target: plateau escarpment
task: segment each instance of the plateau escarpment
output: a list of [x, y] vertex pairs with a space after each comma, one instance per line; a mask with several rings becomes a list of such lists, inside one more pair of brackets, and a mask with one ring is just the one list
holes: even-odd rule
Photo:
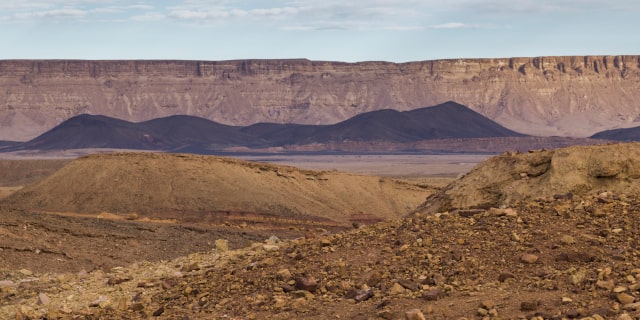
[[335, 123], [365, 112], [388, 108], [404, 111], [455, 100], [513, 130], [528, 134], [586, 136], [602, 130], [636, 125], [640, 111], [640, 56], [587, 56], [583, 57], [551, 57], [496, 59], [459, 59], [402, 63], [376, 62], [348, 63], [296, 60], [188, 61], [95, 61], [73, 60], [3, 60], [0, 65], [0, 140], [28, 140], [73, 116], [84, 113], [99, 114], [131, 121], [141, 121], [178, 114], [194, 115], [230, 125], [247, 125], [259, 122], [314, 124]]

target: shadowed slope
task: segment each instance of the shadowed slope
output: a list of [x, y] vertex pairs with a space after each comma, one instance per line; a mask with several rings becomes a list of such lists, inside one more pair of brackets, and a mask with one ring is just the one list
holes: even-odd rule
[[599, 132], [590, 137], [594, 139], [602, 139], [620, 141], [640, 141], [640, 126], [637, 127], [616, 129]]
[[372, 177], [333, 172], [302, 171], [295, 168], [243, 161], [226, 158], [172, 154], [141, 154], [122, 153], [86, 156], [73, 161], [53, 175], [34, 185], [25, 188], [5, 199], [4, 203], [13, 207], [59, 212], [72, 212], [94, 214], [103, 212], [118, 213], [137, 213], [153, 217], [198, 221], [209, 219], [221, 221], [225, 214], [238, 213], [283, 219], [297, 219], [317, 221], [332, 224], [347, 225], [352, 221], [368, 217], [379, 220], [396, 218], [413, 210], [431, 192], [415, 185]]
[[[260, 123], [245, 127], [228, 126], [205, 119], [191, 116], [179, 115], [156, 119], [138, 123], [133, 123], [103, 116], [83, 115], [72, 118], [37, 138], [13, 148], [7, 147], [4, 151], [27, 150], [52, 150], [97, 148], [155, 150], [196, 153], [210, 153], [232, 147], [261, 148], [349, 142], [404, 143], [440, 139], [449, 139], [519, 137], [525, 136], [505, 128], [462, 105], [451, 101], [440, 105], [404, 112], [387, 109], [360, 114], [346, 121], [332, 125], [311, 125]], [[381, 150], [389, 149], [381, 146]]]
[[439, 105], [404, 112], [388, 109], [369, 112], [358, 115], [348, 120], [332, 125], [311, 126], [307, 125], [259, 124], [243, 128], [241, 131], [262, 136], [276, 145], [299, 145], [319, 143], [355, 141], [379, 141], [401, 143], [437, 139], [460, 138], [511, 137], [523, 137], [524, 135], [505, 128], [495, 122], [464, 106], [454, 102], [447, 102]]
[[23, 150], [35, 149], [44, 150], [78, 149], [87, 148], [110, 148], [150, 150], [157, 149], [162, 149], [167, 147], [167, 143], [153, 133], [135, 123], [99, 115], [92, 115], [84, 114], [69, 119], [47, 132], [32, 140], [18, 146], [18, 149]]
[[505, 128], [495, 122], [464, 106], [454, 102], [447, 102], [436, 106], [423, 108], [410, 111], [400, 112], [388, 109], [361, 114], [343, 122], [329, 126], [324, 126], [315, 134], [306, 140], [310, 142], [323, 142], [348, 140], [367, 141], [411, 142], [415, 141], [452, 138], [516, 137], [520, 137], [523, 135]]

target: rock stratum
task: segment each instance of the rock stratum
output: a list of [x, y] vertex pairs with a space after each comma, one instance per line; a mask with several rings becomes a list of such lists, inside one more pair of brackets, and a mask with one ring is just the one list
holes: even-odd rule
[[85, 113], [98, 114], [130, 121], [141, 121], [178, 114], [192, 115], [231, 125], [247, 125], [260, 122], [315, 124], [337, 123], [361, 113], [388, 108], [404, 111], [454, 100], [514, 131], [536, 135], [587, 136], [602, 130], [638, 125], [640, 110], [640, 56], [574, 56], [525, 58], [440, 60], [402, 63], [376, 62], [347, 63], [301, 60], [174, 61], [2, 60], [0, 66], [0, 140], [29, 140], [73, 116]]
[[640, 193], [638, 182], [640, 178], [640, 143], [618, 143], [605, 145], [575, 146], [551, 150], [542, 150], [525, 153], [512, 153], [506, 152], [481, 163], [468, 173], [428, 199], [418, 211], [423, 212], [445, 211], [449, 210], [484, 209], [509, 205], [517, 201], [529, 200], [539, 197], [557, 198], [562, 199], [588, 195], [606, 191], [618, 193]]

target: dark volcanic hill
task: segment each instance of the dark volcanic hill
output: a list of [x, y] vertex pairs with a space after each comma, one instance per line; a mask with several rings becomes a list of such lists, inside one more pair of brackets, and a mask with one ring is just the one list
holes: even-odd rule
[[601, 139], [619, 141], [640, 141], [640, 126], [636, 127], [607, 130], [597, 133], [590, 137], [594, 139]]
[[32, 140], [18, 146], [18, 149], [56, 150], [63, 149], [104, 148], [137, 149], [145, 150], [162, 149], [164, 144], [161, 138], [156, 136], [145, 130], [143, 126], [126, 121], [99, 115], [90, 115], [84, 114], [69, 119], [47, 132]]
[[150, 120], [145, 122], [135, 123], [99, 115], [91, 115], [84, 114], [69, 119], [53, 129], [30, 141], [16, 146], [11, 149], [24, 150], [50, 150], [98, 148], [186, 151], [193, 149], [198, 150], [212, 145], [223, 146], [247, 145], [253, 141], [254, 137], [246, 135], [239, 131], [237, 127], [222, 125], [209, 120], [192, 116], [179, 115]]
[[30, 141], [6, 150], [53, 150], [95, 148], [103, 148], [178, 151], [196, 153], [208, 153], [230, 147], [260, 148], [348, 142], [352, 141], [365, 142], [403, 143], [437, 139], [454, 139], [500, 137], [522, 137], [523, 135], [505, 128], [465, 106], [452, 102], [448, 102], [440, 105], [403, 112], [388, 109], [364, 113], [342, 122], [332, 125], [308, 125], [261, 123], [246, 127], [227, 126], [206, 119], [190, 116], [173, 116], [135, 123], [103, 116], [82, 115], [71, 118], [48, 132]]
[[423, 108], [402, 112], [388, 109], [371, 112], [359, 115], [338, 124], [323, 127], [310, 138], [311, 142], [324, 142], [349, 140], [362, 141], [378, 141], [411, 142], [423, 140], [458, 138], [513, 137], [519, 137], [525, 135], [509, 130], [504, 127], [461, 104], [450, 101], [433, 107]]
[[309, 125], [266, 124], [262, 123], [243, 128], [242, 131], [260, 136], [279, 145], [301, 145], [305, 144], [356, 141], [379, 141], [401, 143], [438, 139], [501, 137], [520, 137], [525, 135], [509, 130], [504, 127], [461, 104], [450, 101], [439, 105], [402, 112], [390, 109], [385, 109], [361, 114], [339, 123], [332, 125], [315, 126]]

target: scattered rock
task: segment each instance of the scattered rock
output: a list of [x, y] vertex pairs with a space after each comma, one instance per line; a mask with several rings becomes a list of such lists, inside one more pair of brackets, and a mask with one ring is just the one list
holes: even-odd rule
[[408, 320], [426, 320], [424, 314], [418, 309], [412, 309], [405, 312], [405, 319]]
[[539, 304], [539, 301], [523, 301], [522, 303], [521, 301], [520, 310], [523, 311], [534, 311], [538, 308]]
[[575, 240], [572, 236], [568, 235], [564, 235], [560, 238], [560, 242], [563, 244], [568, 245], [575, 244]]
[[28, 276], [34, 275], [33, 274], [33, 272], [27, 269], [22, 269], [18, 271], [23, 275]]
[[615, 286], [615, 284], [613, 280], [606, 280], [608, 281], [602, 280], [598, 280], [596, 283], [596, 287], [600, 289], [611, 290], [613, 290]]
[[164, 312], [165, 311], [163, 306], [162, 306], [156, 310], [152, 313], [152, 316], [157, 317], [161, 316]]
[[317, 281], [313, 278], [309, 277], [300, 277], [296, 279], [295, 284], [295, 288], [299, 290], [305, 290], [310, 292], [314, 292], [318, 289], [318, 285]]
[[371, 289], [359, 290], [354, 289], [350, 289], [345, 295], [344, 298], [347, 299], [352, 299], [356, 301], [357, 303], [365, 301], [369, 299], [374, 296], [373, 290]]
[[503, 272], [502, 274], [501, 272], [498, 278], [498, 281], [503, 282], [509, 279], [511, 279], [515, 278], [515, 275], [511, 273], [509, 273]]
[[38, 296], [37, 304], [40, 305], [46, 306], [49, 305], [50, 301], [49, 297], [44, 293], [39, 293]]
[[626, 293], [621, 293], [617, 295], [616, 298], [622, 305], [630, 304], [634, 302], [635, 300], [636, 299], [632, 296]]
[[292, 278], [292, 275], [289, 269], [281, 269], [277, 271], [277, 275], [280, 280], [287, 280]]
[[360, 285], [365, 284], [370, 287], [374, 287], [378, 285], [382, 279], [382, 275], [380, 272], [376, 271], [370, 271], [366, 273], [365, 273], [360, 282], [359, 283]]
[[526, 264], [533, 264], [537, 262], [539, 258], [537, 255], [531, 254], [524, 254], [520, 257], [520, 261]]
[[404, 279], [399, 279], [397, 283], [406, 289], [413, 291], [415, 291], [419, 290], [419, 285], [416, 283], [410, 280]]
[[422, 295], [423, 299], [427, 300], [428, 301], [434, 301], [439, 299], [443, 296], [443, 292], [442, 289], [436, 288], [438, 289], [433, 289], [426, 292]]
[[392, 295], [396, 295], [403, 294], [406, 290], [403, 286], [396, 282], [392, 286], [389, 290], [389, 294]]

